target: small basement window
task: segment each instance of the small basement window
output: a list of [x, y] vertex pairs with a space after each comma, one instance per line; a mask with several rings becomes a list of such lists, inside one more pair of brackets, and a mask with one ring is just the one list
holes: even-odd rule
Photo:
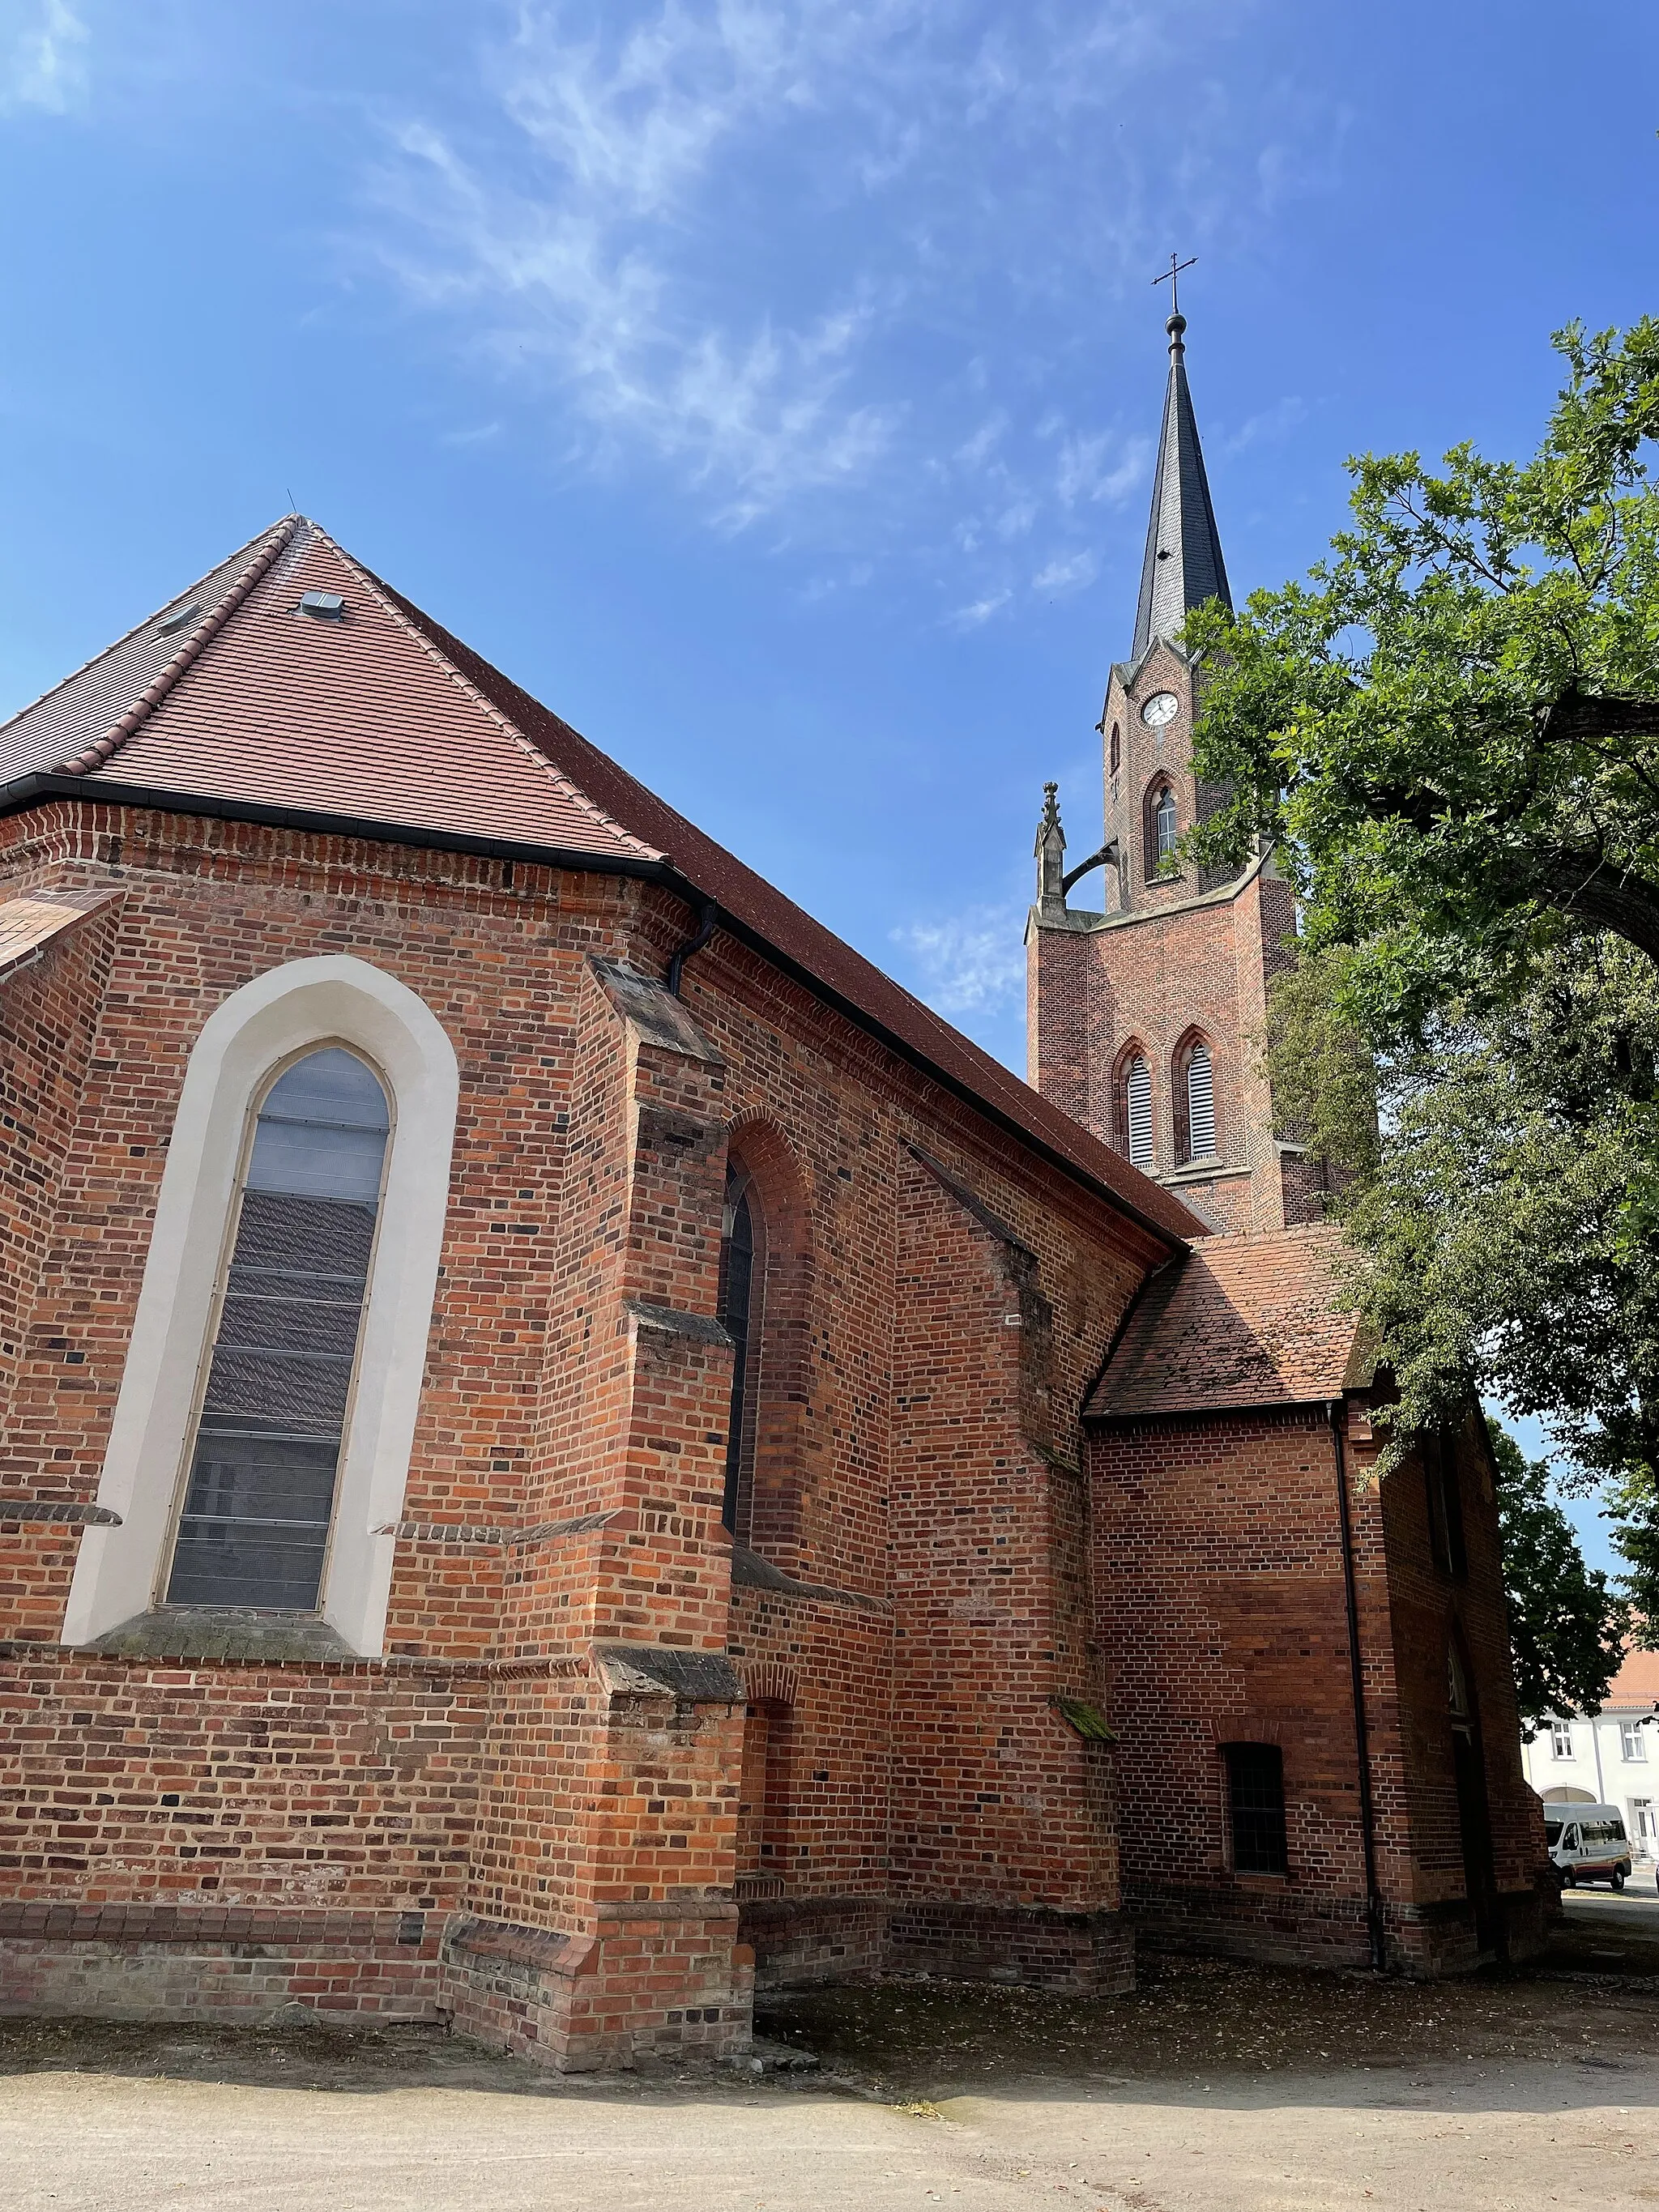
[[340, 618], [344, 613], [344, 599], [340, 593], [320, 591], [307, 591], [301, 595], [300, 605], [301, 611], [316, 618], [332, 620]]
[[1287, 1870], [1286, 1829], [1281, 1750], [1275, 1745], [1237, 1743], [1221, 1747], [1225, 1765], [1233, 1869], [1236, 1873], [1285, 1874]]

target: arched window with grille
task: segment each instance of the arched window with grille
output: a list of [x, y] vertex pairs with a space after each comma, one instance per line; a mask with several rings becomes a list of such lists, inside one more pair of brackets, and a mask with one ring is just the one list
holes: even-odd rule
[[338, 1045], [308, 1052], [276, 1077], [259, 1106], [235, 1200], [234, 1227], [221, 1283], [166, 1589], [167, 1605], [308, 1612], [317, 1608], [333, 1516], [335, 1491], [368, 1291], [391, 1120], [384, 1085], [365, 1060]]
[[1195, 1031], [1182, 1040], [1174, 1056], [1171, 1071], [1176, 1159], [1182, 1165], [1218, 1157], [1219, 1141], [1213, 1060], [1209, 1042]]
[[1115, 1127], [1117, 1146], [1136, 1166], [1151, 1170], [1155, 1157], [1152, 1076], [1150, 1060], [1139, 1042], [1127, 1046], [1120, 1056], [1114, 1088]]

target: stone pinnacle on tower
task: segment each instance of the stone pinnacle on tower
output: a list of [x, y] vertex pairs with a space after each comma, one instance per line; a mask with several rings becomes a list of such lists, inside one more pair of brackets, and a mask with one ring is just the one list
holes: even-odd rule
[[1232, 605], [1185, 368], [1184, 334], [1188, 323], [1177, 309], [1168, 319], [1170, 363], [1131, 658], [1138, 662], [1155, 638], [1173, 636], [1191, 609], [1213, 597]]

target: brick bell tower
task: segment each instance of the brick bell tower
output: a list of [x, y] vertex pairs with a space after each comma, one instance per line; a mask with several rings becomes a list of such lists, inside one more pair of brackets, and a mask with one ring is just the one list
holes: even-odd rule
[[[1320, 1176], [1296, 1146], [1275, 1138], [1271, 1097], [1256, 1068], [1270, 981], [1293, 959], [1294, 904], [1291, 889], [1263, 852], [1237, 874], [1194, 871], [1177, 849], [1183, 833], [1213, 808], [1219, 793], [1194, 776], [1191, 728], [1203, 672], [1173, 641], [1189, 610], [1212, 597], [1232, 605], [1185, 368], [1186, 319], [1176, 311], [1167, 321], [1170, 362], [1132, 651], [1111, 669], [1099, 726], [1104, 751], [1104, 836], [1099, 850], [1068, 870], [1056, 786], [1049, 783], [1036, 839], [1037, 897], [1028, 922], [1028, 1077], [1032, 1085], [1165, 1184], [1218, 1231], [1276, 1229], [1320, 1216]], [[1067, 893], [1097, 869], [1103, 871], [1103, 911], [1070, 907]]]

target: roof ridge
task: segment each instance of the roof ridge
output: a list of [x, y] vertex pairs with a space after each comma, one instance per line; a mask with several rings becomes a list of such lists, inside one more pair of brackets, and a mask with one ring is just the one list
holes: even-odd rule
[[[0, 721], [0, 731], [4, 731], [50, 701], [155, 623], [169, 607], [188, 603], [188, 591], [173, 595], [116, 638], [106, 644], [40, 693], [29, 699]], [[242, 551], [263, 543], [268, 532], [263, 532], [246, 543]], [[210, 575], [216, 571], [210, 568], [205, 574]]]
[[667, 856], [617, 822], [460, 670], [422, 625], [412, 620], [399, 593], [315, 524], [318, 537], [337, 554], [343, 562], [362, 577], [393, 621], [443, 670], [453, 684], [536, 764], [563, 794], [593, 817], [604, 828], [644, 858], [660, 860]]
[[[241, 569], [214, 607], [198, 622], [173, 657], [126, 712], [91, 746], [61, 763], [56, 772], [73, 775], [87, 775], [106, 762], [153, 711], [269, 569], [281, 552], [292, 543], [305, 518], [294, 514], [283, 519], [264, 534], [252, 559]], [[146, 626], [142, 623], [125, 635], [129, 638]]]

